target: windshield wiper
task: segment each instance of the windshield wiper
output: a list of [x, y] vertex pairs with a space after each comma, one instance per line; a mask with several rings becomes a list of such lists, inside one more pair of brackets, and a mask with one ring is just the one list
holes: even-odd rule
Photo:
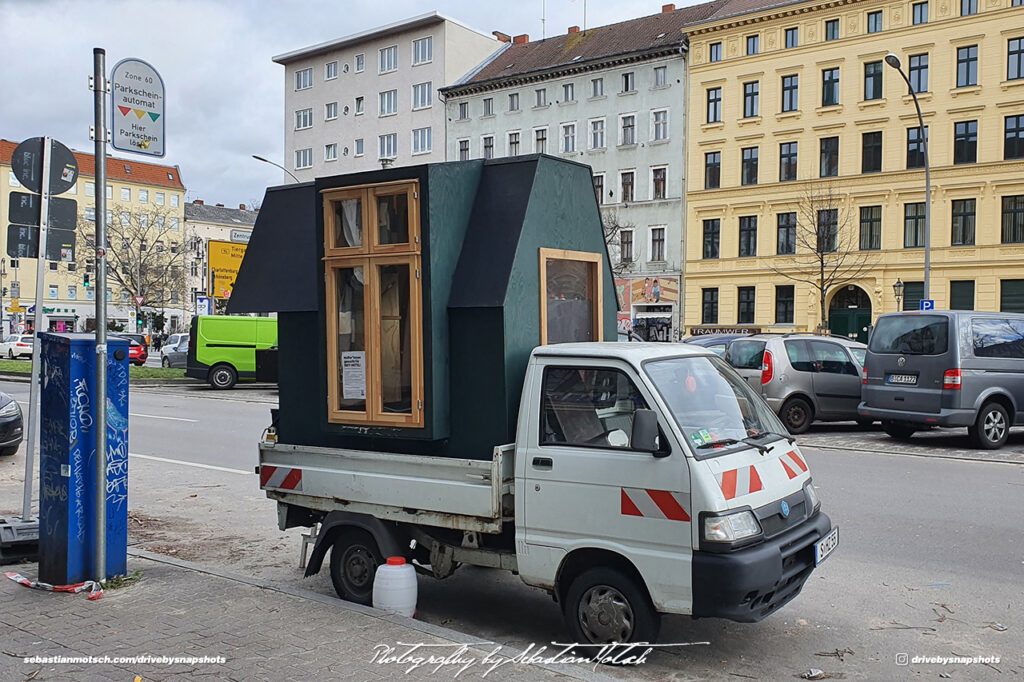
[[726, 438], [706, 443], [696, 447], [699, 449], [705, 449], [728, 446], [740, 443], [742, 441], [730, 438]]
[[790, 435], [771, 431], [765, 431], [748, 437], [752, 439], [756, 440], [765, 438], [769, 436], [777, 436], [786, 440], [791, 444], [795, 444], [796, 439]]
[[756, 437], [743, 438], [742, 442], [758, 450], [759, 454], [763, 455], [769, 452], [770, 448], [767, 446], [757, 442], [753, 439]]

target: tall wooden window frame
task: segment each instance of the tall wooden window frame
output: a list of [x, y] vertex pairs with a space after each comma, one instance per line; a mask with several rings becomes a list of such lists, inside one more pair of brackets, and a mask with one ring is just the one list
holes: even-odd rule
[[596, 341], [603, 341], [603, 293], [602, 289], [603, 259], [602, 254], [547, 248], [539, 248], [540, 321], [540, 345], [548, 345], [548, 313], [547, 264], [548, 260], [560, 260], [586, 263], [588, 272], [588, 294], [592, 303], [591, 318], [591, 340]]
[[[402, 181], [324, 190], [322, 194], [324, 213], [324, 257], [327, 315], [328, 421], [332, 423], [417, 428], [424, 427], [423, 330], [419, 185], [417, 181]], [[405, 264], [409, 269], [409, 312], [411, 396], [409, 413], [385, 412], [384, 407], [384, 389], [382, 384], [380, 267]], [[362, 267], [364, 272], [363, 291], [365, 372], [366, 390], [363, 410], [339, 409], [338, 295], [337, 282], [338, 270]], [[389, 244], [379, 242], [378, 198], [406, 195], [408, 210], [408, 242]], [[362, 230], [360, 246], [335, 244], [336, 213], [334, 203], [348, 199], [360, 199]]]

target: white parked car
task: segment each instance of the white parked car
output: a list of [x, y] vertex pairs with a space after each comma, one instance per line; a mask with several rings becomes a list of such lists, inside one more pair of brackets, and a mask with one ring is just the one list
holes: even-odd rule
[[5, 357], [11, 359], [22, 357], [31, 358], [33, 347], [33, 335], [10, 335], [0, 342], [0, 357]]
[[189, 339], [189, 333], [178, 333], [171, 334], [161, 346], [160, 354], [162, 366], [167, 367], [172, 366], [163, 361], [167, 358], [169, 353], [173, 354], [180, 344], [184, 343], [187, 350], [187, 346]]

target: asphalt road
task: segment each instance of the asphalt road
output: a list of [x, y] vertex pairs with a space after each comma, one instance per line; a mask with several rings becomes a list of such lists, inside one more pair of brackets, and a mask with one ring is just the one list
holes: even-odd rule
[[[947, 674], [954, 679], [1008, 679], [1024, 673], [1024, 464], [948, 459], [887, 451], [882, 445], [859, 451], [847, 441], [843, 450], [804, 449], [825, 511], [840, 528], [840, 548], [815, 572], [798, 598], [760, 624], [745, 624], [673, 616], [664, 618], [661, 642], [708, 644], [659, 650], [643, 668], [613, 674], [649, 680], [728, 679], [791, 679], [812, 668], [849, 679], [922, 679]], [[268, 421], [273, 391], [256, 388], [218, 394], [199, 386], [132, 391], [130, 449], [133, 454], [130, 498], [132, 543], [207, 565], [333, 594], [327, 570], [308, 580], [297, 567], [298, 530], [277, 531], [275, 505], [260, 494], [253, 470], [256, 443]], [[549, 596], [503, 571], [463, 567], [447, 580], [419, 579], [418, 618], [520, 648], [532, 642], [564, 641], [560, 612]], [[1001, 662], [993, 665], [898, 664], [901, 656], [997, 656]], [[0, 468], [0, 513], [16, 508], [20, 493], [12, 475], [22, 454]], [[0, 383], [0, 388], [24, 401], [28, 385]], [[817, 438], [836, 429], [828, 426]]]

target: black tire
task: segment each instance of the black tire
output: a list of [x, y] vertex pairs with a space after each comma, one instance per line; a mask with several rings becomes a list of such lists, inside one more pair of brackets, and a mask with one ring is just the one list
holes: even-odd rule
[[1003, 406], [998, 403], [990, 402], [982, 406], [974, 426], [968, 428], [968, 433], [977, 448], [993, 450], [1001, 448], [1006, 442], [1008, 437], [1010, 424], [1007, 412]]
[[874, 424], [874, 420], [867, 418], [857, 418], [856, 421], [858, 427], [865, 429], [869, 428]]
[[8, 359], [14, 359], [15, 357], [13, 351], [13, 349], [8, 349], [7, 355]]
[[163, 357], [161, 362], [161, 366], [164, 368], [170, 368], [171, 364], [169, 358], [165, 357]]
[[371, 606], [374, 577], [377, 569], [384, 561], [374, 538], [367, 531], [352, 528], [341, 531], [334, 541], [331, 549], [330, 572], [333, 585], [339, 597], [345, 600]]
[[806, 399], [798, 397], [794, 397], [787, 400], [783, 405], [780, 415], [783, 422], [791, 434], [796, 435], [801, 434], [807, 431], [813, 421], [814, 416], [812, 407]]
[[15, 445], [16, 446], [11, 446], [0, 448], [0, 456], [11, 456], [16, 454], [19, 450], [19, 446]]
[[223, 364], [213, 366], [210, 371], [208, 377], [209, 384], [214, 388], [220, 390], [227, 390], [233, 388], [237, 381], [237, 372], [231, 365]]
[[905, 441], [910, 439], [917, 430], [913, 425], [895, 422], [882, 422], [882, 429], [891, 437], [895, 439]]
[[[660, 630], [661, 618], [643, 587], [637, 584], [635, 580], [617, 569], [605, 567], [596, 567], [585, 571], [575, 578], [569, 586], [563, 608], [563, 616], [572, 641], [584, 644], [603, 644], [613, 642], [656, 642]], [[583, 647], [579, 651], [595, 654], [599, 647]]]

